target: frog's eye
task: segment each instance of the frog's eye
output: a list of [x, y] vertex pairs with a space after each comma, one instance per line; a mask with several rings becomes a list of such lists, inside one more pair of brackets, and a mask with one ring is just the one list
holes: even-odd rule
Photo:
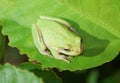
[[64, 51], [69, 52], [71, 50], [66, 48], [65, 47]]

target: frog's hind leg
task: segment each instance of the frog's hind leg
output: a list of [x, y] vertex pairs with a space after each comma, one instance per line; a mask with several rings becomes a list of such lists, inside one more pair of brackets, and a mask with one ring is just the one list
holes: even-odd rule
[[41, 54], [51, 56], [51, 54], [49, 50], [47, 48], [46, 44], [44, 42], [43, 37], [41, 31], [37, 25], [35, 24], [33, 24], [32, 27], [32, 32], [33, 40], [35, 44], [35, 45]]

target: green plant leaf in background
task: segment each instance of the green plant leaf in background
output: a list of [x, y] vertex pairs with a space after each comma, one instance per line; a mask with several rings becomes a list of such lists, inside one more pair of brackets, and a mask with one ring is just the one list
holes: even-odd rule
[[[10, 41], [9, 45], [19, 48], [21, 53], [24, 53], [28, 55], [30, 60], [36, 60], [41, 63], [43, 67], [56, 67], [62, 70], [76, 70], [80, 69], [81, 70], [94, 67], [101, 65], [106, 62], [108, 62], [115, 58], [117, 56], [120, 49], [120, 27], [119, 29], [120, 23], [120, 19], [119, 21], [120, 13], [120, 1], [118, 0], [50, 0], [52, 1], [44, 0], [33, 0], [35, 1], [29, 0], [10, 0], [12, 1], [6, 0], [0, 0], [1, 1], [0, 6], [0, 18], [3, 24], [3, 33], [8, 36]], [[69, 21], [78, 32], [81, 37], [82, 37], [84, 50], [82, 55], [75, 57], [72, 59], [70, 65], [65, 62], [60, 60], [56, 60], [40, 54], [34, 45], [31, 33], [31, 25], [36, 22], [40, 15], [54, 16], [63, 18]]]
[[58, 77], [54, 72], [48, 69], [42, 69], [42, 67], [40, 65], [27, 62], [25, 63], [23, 63], [18, 66], [19, 67], [23, 69], [26, 69], [35, 73], [35, 75], [36, 75], [41, 78], [43, 78], [41, 79], [45, 82], [43, 83], [62, 83], [62, 80], [59, 78]]
[[25, 70], [18, 69], [13, 66], [9, 64], [7, 64], [3, 66], [1, 64], [0, 69], [0, 83], [43, 83], [41, 79], [37, 77], [33, 74]]

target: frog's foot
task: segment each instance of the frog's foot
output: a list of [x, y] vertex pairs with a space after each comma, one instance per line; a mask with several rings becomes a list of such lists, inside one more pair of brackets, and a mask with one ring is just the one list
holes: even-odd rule
[[52, 50], [51, 48], [51, 53], [52, 57], [56, 59], [66, 61], [64, 62], [71, 63], [69, 62], [71, 61], [67, 60], [67, 56], [64, 55], [64, 54], [56, 52], [56, 50]]
[[59, 57], [60, 60], [64, 60], [65, 62], [70, 63], [70, 61], [66, 59], [67, 57], [63, 55], [60, 55], [60, 59]]

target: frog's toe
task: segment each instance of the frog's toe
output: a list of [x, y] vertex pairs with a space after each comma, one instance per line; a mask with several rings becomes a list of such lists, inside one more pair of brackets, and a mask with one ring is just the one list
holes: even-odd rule
[[63, 55], [62, 56], [61, 54], [60, 59], [66, 61], [64, 62], [70, 63], [70, 61], [65, 58], [68, 58]]

